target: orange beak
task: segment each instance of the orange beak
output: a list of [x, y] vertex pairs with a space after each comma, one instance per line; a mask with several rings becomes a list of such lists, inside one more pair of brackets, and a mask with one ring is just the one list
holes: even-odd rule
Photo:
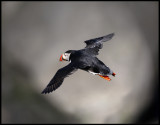
[[60, 57], [59, 61], [63, 61], [63, 53]]

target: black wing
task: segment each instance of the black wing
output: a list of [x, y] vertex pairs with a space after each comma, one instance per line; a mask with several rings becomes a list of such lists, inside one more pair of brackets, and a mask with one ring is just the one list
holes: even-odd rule
[[63, 82], [65, 77], [68, 77], [66, 76], [73, 74], [71, 73], [75, 73], [73, 72], [77, 70], [77, 68], [73, 65], [75, 64], [71, 63], [66, 66], [58, 70], [54, 77], [53, 77], [47, 86], [42, 92], [42, 94], [45, 93], [45, 94], [48, 93], [52, 92], [52, 91], [57, 89], [62, 83]]
[[88, 51], [93, 54], [95, 55], [99, 55], [98, 54], [99, 49], [102, 49], [103, 45], [103, 42], [109, 41], [111, 38], [112, 40], [112, 38], [114, 35], [114, 33], [111, 33], [111, 34], [104, 36], [92, 39], [84, 41], [86, 44], [85, 50], [86, 48], [87, 50]]

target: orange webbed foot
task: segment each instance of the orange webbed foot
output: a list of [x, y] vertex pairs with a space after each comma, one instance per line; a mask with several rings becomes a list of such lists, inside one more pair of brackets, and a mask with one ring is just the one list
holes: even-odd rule
[[112, 75], [113, 76], [115, 77], [116, 74], [113, 72]]
[[109, 81], [112, 80], [108, 77], [110, 76], [106, 76], [98, 75], [101, 77]]

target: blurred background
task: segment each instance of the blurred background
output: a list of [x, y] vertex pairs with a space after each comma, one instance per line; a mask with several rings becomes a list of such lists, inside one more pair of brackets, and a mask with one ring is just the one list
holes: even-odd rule
[[[158, 80], [159, 76], [158, 47], [159, 43], [158, 40], [158, 14], [159, 6], [158, 2], [2, 2], [2, 80], [2, 103], [1, 107], [2, 111], [2, 123], [159, 123], [159, 103], [159, 89]], [[63, 84], [55, 91], [46, 95], [40, 94], [60, 67], [61, 68], [68, 64], [68, 62], [59, 62], [59, 58], [62, 53], [70, 49], [78, 50], [85, 47], [84, 41], [89, 39], [103, 36], [114, 32], [115, 36], [111, 40], [104, 44], [103, 49], [100, 50], [98, 57], [117, 74], [115, 78], [111, 77], [112, 81], [110, 82], [86, 72], [79, 70], [64, 80]]]

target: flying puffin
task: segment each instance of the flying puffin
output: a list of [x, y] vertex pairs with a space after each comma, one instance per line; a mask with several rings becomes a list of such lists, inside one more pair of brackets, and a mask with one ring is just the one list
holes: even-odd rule
[[115, 76], [116, 75], [112, 70], [96, 57], [98, 54], [99, 49], [102, 49], [103, 45], [103, 42], [109, 41], [114, 35], [114, 33], [111, 33], [111, 34], [104, 36], [88, 40], [84, 41], [86, 43], [86, 47], [84, 49], [78, 50], [69, 50], [62, 54], [60, 57], [59, 61], [69, 61], [70, 63], [66, 66], [58, 70], [55, 75], [51, 80], [44, 90], [43, 89], [42, 94], [44, 94], [52, 92], [52, 91], [57, 89], [61, 85], [65, 78], [73, 73], [78, 69], [80, 69], [86, 71], [95, 75], [98, 75], [103, 78], [109, 81], [111, 80], [109, 77], [109, 75]]

